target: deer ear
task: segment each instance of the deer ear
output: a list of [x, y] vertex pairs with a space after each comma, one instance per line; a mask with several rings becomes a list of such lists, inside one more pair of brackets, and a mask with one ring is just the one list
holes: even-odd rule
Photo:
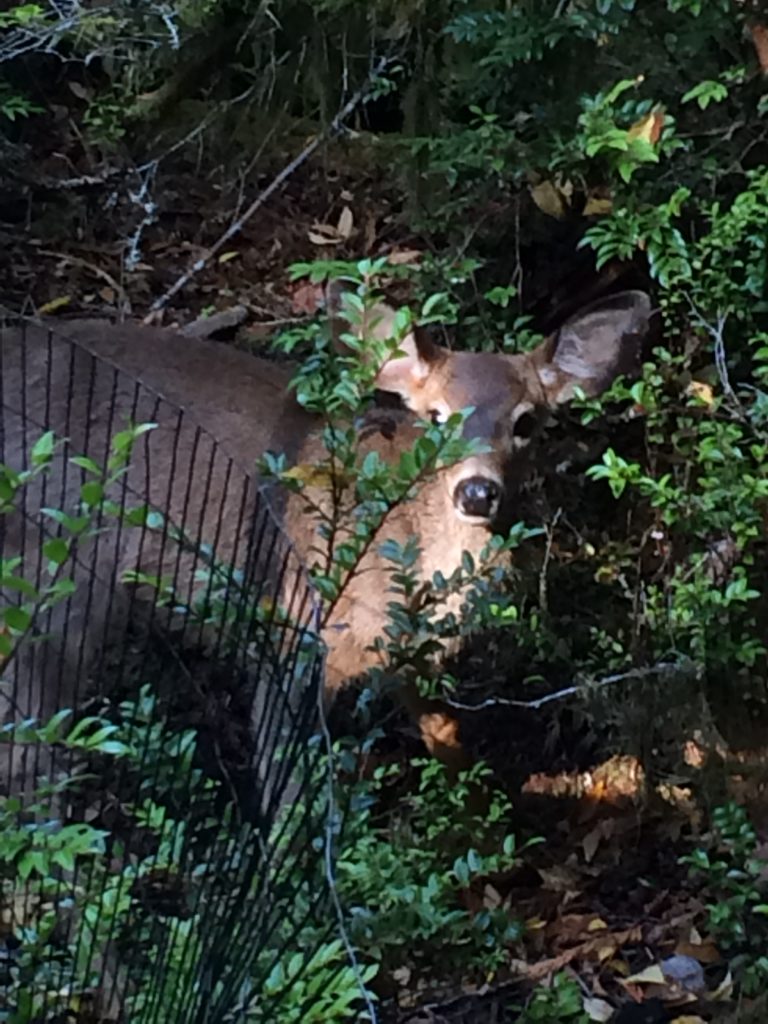
[[609, 387], [619, 375], [631, 375], [639, 369], [642, 344], [649, 331], [652, 304], [648, 295], [639, 291], [626, 291], [601, 300], [585, 308], [565, 323], [556, 334], [531, 354], [549, 405], [555, 405], [571, 399], [577, 387], [588, 396], [594, 397]]
[[[400, 395], [408, 405], [409, 399], [425, 380], [433, 366], [443, 358], [443, 350], [431, 340], [428, 333], [422, 328], [415, 326], [398, 342], [398, 352], [385, 362], [376, 376], [375, 384], [379, 389]], [[384, 302], [378, 302], [369, 309], [362, 324], [352, 327], [342, 315], [344, 287], [340, 281], [330, 281], [326, 289], [325, 303], [330, 318], [332, 341], [338, 351], [348, 352], [342, 340], [342, 335], [353, 330], [360, 336], [382, 341], [392, 338], [396, 331], [396, 310]]]
[[398, 342], [398, 352], [389, 359], [381, 368], [376, 378], [376, 385], [379, 389], [399, 394], [408, 405], [411, 396], [421, 387], [435, 365], [442, 360], [444, 350], [433, 342], [426, 331], [416, 325]]

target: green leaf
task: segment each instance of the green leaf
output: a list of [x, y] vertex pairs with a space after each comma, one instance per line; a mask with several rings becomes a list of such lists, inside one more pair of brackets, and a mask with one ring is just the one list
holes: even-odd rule
[[34, 600], [38, 598], [38, 592], [34, 586], [28, 581], [22, 577], [7, 574], [0, 576], [0, 587], [18, 592]]
[[685, 94], [682, 98], [682, 103], [688, 103], [695, 99], [702, 110], [706, 109], [710, 103], [719, 103], [726, 99], [728, 95], [728, 90], [726, 86], [716, 81], [710, 80], [706, 80], [699, 83]]
[[99, 481], [91, 481], [82, 485], [80, 492], [81, 498], [84, 503], [90, 506], [95, 506], [99, 504], [104, 495], [104, 487]]
[[47, 559], [57, 567], [63, 564], [69, 556], [69, 542], [62, 537], [49, 539], [43, 546], [43, 551]]
[[76, 591], [76, 583], [70, 578], [64, 578], [55, 581], [48, 589], [47, 594], [47, 604], [51, 604], [70, 596]]
[[73, 715], [73, 710], [65, 708], [56, 713], [45, 725], [38, 730], [38, 734], [44, 743], [53, 743], [60, 739], [63, 724]]
[[43, 466], [50, 462], [52, 456], [55, 448], [55, 436], [52, 431], [48, 431], [40, 437], [33, 447], [31, 453], [31, 460], [33, 465], [38, 466]]
[[5, 624], [14, 631], [22, 633], [26, 631], [31, 621], [32, 616], [30, 611], [21, 606], [9, 605], [4, 608], [2, 613]]
[[100, 476], [103, 472], [93, 460], [84, 456], [74, 456], [70, 458], [70, 462], [79, 467], [94, 475]]

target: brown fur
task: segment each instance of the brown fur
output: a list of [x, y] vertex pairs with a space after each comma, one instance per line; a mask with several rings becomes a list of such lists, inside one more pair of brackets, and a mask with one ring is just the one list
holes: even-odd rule
[[[513, 356], [448, 351], [435, 345], [417, 330], [400, 343], [405, 355], [385, 363], [377, 379], [381, 388], [399, 393], [412, 412], [422, 416], [474, 407], [465, 432], [487, 443], [491, 450], [444, 471], [423, 487], [417, 499], [404, 504], [391, 517], [384, 533], [402, 541], [410, 534], [422, 539], [421, 571], [427, 579], [438, 569], [447, 576], [459, 565], [464, 549], [476, 556], [488, 540], [490, 527], [508, 516], [517, 484], [524, 473], [531, 435], [517, 436], [514, 429], [520, 415], [532, 416], [570, 397], [574, 384], [595, 395], [618, 373], [631, 368], [648, 325], [649, 303], [641, 293], [624, 293], [575, 319], [533, 353]], [[139, 409], [133, 419], [157, 419], [159, 438], [153, 438], [152, 453], [132, 471], [132, 478], [160, 508], [166, 505], [171, 463], [190, 459], [194, 423], [200, 424], [248, 472], [266, 450], [285, 452], [291, 462], [312, 464], [322, 456], [312, 419], [286, 391], [294, 367], [269, 362], [212, 342], [188, 339], [171, 330], [72, 321], [60, 328], [87, 350], [149, 386], [186, 412], [179, 444], [173, 446], [178, 424], [171, 410]], [[326, 626], [327, 684], [331, 692], [372, 665], [375, 655], [367, 649], [385, 626], [389, 579], [386, 562], [371, 549]], [[37, 436], [31, 427], [25, 438], [18, 400], [24, 377], [29, 396], [25, 417], [41, 419], [47, 356], [41, 332], [29, 332], [25, 367], [21, 367], [18, 335], [8, 331], [3, 337], [3, 400], [6, 412], [7, 463]], [[459, 753], [456, 722], [437, 705], [421, 701], [408, 691], [403, 698], [419, 722], [427, 747], [449, 760]], [[479, 476], [496, 482], [502, 496], [492, 518], [469, 521], [457, 514], [456, 487], [462, 480]], [[371, 427], [363, 443], [390, 461], [413, 442], [417, 429], [408, 414]], [[82, 408], [88, 392], [90, 429], [104, 429], [112, 396], [106, 375], [94, 384], [84, 373], [74, 377], [75, 409]], [[299, 554], [306, 559], [316, 541], [315, 525], [297, 496], [284, 509], [284, 525]], [[117, 552], [106, 543], [98, 557], [103, 570], [117, 554], [121, 565], [156, 571], [161, 554], [155, 547], [136, 551], [127, 543]], [[236, 495], [217, 523], [208, 523], [208, 533], [217, 533], [220, 557], [226, 558], [237, 538]], [[59, 687], [57, 701], [26, 694], [24, 711], [47, 715], [78, 683], [74, 671], [68, 689]], [[54, 423], [65, 424], [67, 376], [62, 368], [53, 374]], [[170, 496], [171, 513], [179, 517], [189, 497], [181, 484]], [[86, 427], [76, 418], [68, 430], [75, 451]], [[130, 387], [123, 385], [117, 398], [124, 412], [131, 411]], [[198, 490], [191, 494], [192, 513], [206, 516]], [[213, 473], [212, 488], [222, 490], [226, 484]], [[13, 535], [6, 536], [5, 558], [12, 552]], [[377, 332], [387, 334], [387, 322]]]

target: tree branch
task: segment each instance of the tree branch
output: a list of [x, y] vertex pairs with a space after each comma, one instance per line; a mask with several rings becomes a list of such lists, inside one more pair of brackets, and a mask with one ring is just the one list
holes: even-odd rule
[[595, 689], [623, 682], [639, 680], [666, 673], [679, 674], [700, 674], [700, 668], [693, 662], [684, 659], [680, 661], [663, 661], [651, 666], [635, 668], [598, 679], [574, 684], [534, 700], [527, 701], [498, 697], [489, 698], [477, 704], [468, 704], [448, 698], [443, 698], [445, 704], [453, 709], [465, 711], [476, 711], [498, 707], [513, 707], [532, 710], [539, 710], [545, 705], [585, 693]]

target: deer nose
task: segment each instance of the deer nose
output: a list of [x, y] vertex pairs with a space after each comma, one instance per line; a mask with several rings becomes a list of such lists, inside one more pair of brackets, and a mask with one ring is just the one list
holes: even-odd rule
[[455, 507], [462, 515], [473, 518], [490, 520], [496, 514], [501, 496], [501, 487], [496, 481], [482, 476], [472, 476], [460, 481], [455, 488], [453, 498]]

